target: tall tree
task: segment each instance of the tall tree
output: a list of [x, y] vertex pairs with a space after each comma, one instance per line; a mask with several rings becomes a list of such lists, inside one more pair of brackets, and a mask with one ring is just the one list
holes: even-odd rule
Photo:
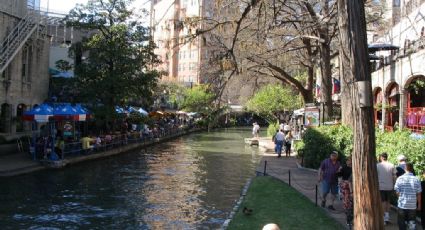
[[116, 105], [123, 105], [132, 100], [150, 99], [160, 73], [150, 68], [159, 62], [154, 52], [154, 44], [150, 42], [149, 32], [147, 28], [143, 26], [138, 15], [129, 8], [130, 0], [89, 0], [86, 5], [78, 5], [68, 14], [67, 23], [77, 29], [91, 31], [92, 35], [74, 46], [74, 55], [84, 55], [87, 58], [76, 57], [76, 60], [81, 60], [76, 63], [76, 73], [79, 84], [79, 90], [83, 101], [88, 102], [97, 107], [101, 107], [97, 116], [103, 117], [107, 120], [111, 119]]
[[[373, 119], [373, 109], [371, 82], [371, 76], [369, 66], [369, 60], [366, 35], [366, 26], [364, 0], [338, 0], [338, 14], [340, 37], [340, 45], [341, 75], [349, 93], [351, 102], [346, 109], [350, 111], [353, 117], [354, 142], [353, 151], [354, 219], [354, 227], [361, 230], [384, 229], [383, 224], [383, 213], [380, 201], [380, 196], [378, 186], [378, 180], [376, 168], [375, 147], [375, 133]], [[365, 84], [366, 88], [358, 87]]]

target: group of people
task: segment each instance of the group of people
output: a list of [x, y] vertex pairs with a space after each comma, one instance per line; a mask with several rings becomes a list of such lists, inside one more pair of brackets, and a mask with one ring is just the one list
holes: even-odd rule
[[290, 125], [285, 123], [281, 123], [278, 130], [276, 130], [276, 132], [272, 139], [272, 140], [275, 144], [275, 152], [278, 156], [280, 159], [281, 155], [283, 149], [287, 157], [289, 157], [291, 153], [291, 149], [293, 138], [294, 138], [291, 131], [291, 127]]
[[[399, 162], [398, 167], [389, 162], [387, 153], [382, 153], [379, 157], [379, 162], [377, 165], [377, 169], [379, 184], [379, 189], [384, 213], [383, 220], [386, 225], [390, 223], [390, 200], [394, 194], [398, 197], [397, 208], [397, 219], [398, 225], [400, 230], [409, 229], [416, 229], [416, 211], [420, 211], [422, 208], [424, 201], [421, 197], [421, 193], [425, 186], [425, 181], [420, 182], [418, 178], [416, 177], [412, 163], [407, 162], [407, 158], [403, 155], [399, 155], [397, 158]], [[353, 198], [352, 175], [352, 161], [351, 157], [346, 157], [346, 164], [341, 165], [338, 159], [338, 152], [333, 151], [328, 159], [323, 160], [320, 166], [318, 176], [318, 180], [321, 185], [321, 197], [322, 199], [321, 206], [325, 208], [328, 201], [328, 209], [335, 210], [333, 205], [336, 195], [338, 195], [338, 184], [342, 196], [344, 209], [346, 213], [348, 225], [352, 225], [353, 217]], [[423, 226], [425, 222], [425, 213], [421, 211], [422, 225]], [[329, 193], [331, 194], [330, 199], [326, 199]], [[425, 171], [422, 176], [425, 178]], [[339, 185], [338, 178], [341, 178]]]

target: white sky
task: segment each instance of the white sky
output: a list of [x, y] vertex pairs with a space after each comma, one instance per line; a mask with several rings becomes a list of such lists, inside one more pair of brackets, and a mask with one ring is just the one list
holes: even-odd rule
[[[41, 0], [41, 8], [43, 9], [47, 9], [47, 8], [52, 12], [63, 13], [67, 13], [78, 3], [85, 4], [89, 1], [87, 0]], [[144, 4], [146, 4], [144, 6], [145, 8], [149, 8], [150, 4], [148, 0], [135, 0], [135, 3], [134, 3], [137, 7], [138, 8]]]

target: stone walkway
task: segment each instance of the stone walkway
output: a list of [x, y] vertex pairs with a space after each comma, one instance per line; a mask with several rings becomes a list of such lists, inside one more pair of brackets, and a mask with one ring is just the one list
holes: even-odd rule
[[25, 153], [17, 153], [15, 154], [8, 155], [2, 156], [0, 158], [0, 177], [10, 176], [17, 175], [39, 170], [46, 168], [43, 166], [38, 162], [31, 160], [29, 155]]
[[[291, 186], [297, 190], [308, 198], [314, 203], [316, 199], [317, 171], [309, 169], [302, 168], [298, 168], [297, 161], [294, 157], [286, 157], [278, 158], [273, 154], [264, 154], [261, 162], [257, 169], [258, 172], [263, 172], [265, 163], [267, 161], [266, 173], [271, 176], [275, 177], [289, 184], [289, 170], [291, 177]], [[346, 217], [343, 209], [342, 202], [337, 198], [334, 203], [335, 211], [324, 209], [326, 213], [344, 226], [346, 226]], [[391, 223], [384, 228], [387, 230], [394, 230], [398, 229], [397, 223], [396, 212], [392, 211], [390, 214], [391, 218]], [[320, 207], [320, 186], [318, 186], [318, 199], [317, 203]]]

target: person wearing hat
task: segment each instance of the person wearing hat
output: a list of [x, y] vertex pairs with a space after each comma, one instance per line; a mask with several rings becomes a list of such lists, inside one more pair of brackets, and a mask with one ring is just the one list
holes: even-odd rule
[[[396, 168], [396, 174], [397, 178], [404, 174], [405, 172], [406, 165], [407, 161], [407, 158], [403, 155], [402, 154], [398, 156], [397, 159], [399, 163], [397, 167]], [[414, 171], [413, 170], [413, 175], [416, 175]]]
[[333, 203], [338, 192], [338, 179], [337, 175], [342, 168], [340, 163], [338, 160], [338, 151], [334, 151], [330, 154], [330, 158], [323, 160], [320, 166], [319, 171], [319, 176], [318, 180], [321, 184], [322, 197], [322, 201], [321, 206], [324, 207], [326, 206], [326, 198], [330, 191], [331, 194], [330, 204], [327, 209], [334, 210]]
[[391, 194], [393, 190], [394, 186], [396, 171], [394, 166], [392, 163], [388, 162], [388, 154], [384, 152], [379, 157], [380, 161], [377, 165], [377, 171], [378, 175], [379, 187], [384, 215], [384, 224], [387, 225], [390, 219], [389, 213], [390, 207], [390, 202], [389, 204]]
[[398, 201], [397, 205], [398, 209], [398, 221], [399, 229], [416, 229], [416, 211], [421, 211], [422, 207], [421, 193], [422, 191], [421, 185], [419, 179], [413, 175], [413, 163], [406, 163], [405, 168], [405, 173], [397, 179], [394, 188], [398, 196]]

